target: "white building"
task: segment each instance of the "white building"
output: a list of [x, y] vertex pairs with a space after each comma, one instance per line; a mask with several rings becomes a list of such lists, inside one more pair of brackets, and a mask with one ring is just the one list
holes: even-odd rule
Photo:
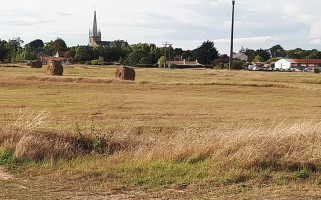
[[287, 71], [291, 69], [292, 68], [294, 68], [302, 70], [305, 68], [317, 67], [318, 69], [321, 65], [321, 59], [282, 59], [276, 62], [275, 63], [275, 69], [280, 70], [285, 70]]

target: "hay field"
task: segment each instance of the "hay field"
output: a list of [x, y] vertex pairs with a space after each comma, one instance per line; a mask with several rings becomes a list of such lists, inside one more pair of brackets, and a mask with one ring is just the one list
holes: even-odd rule
[[[31, 195], [30, 199], [52, 199], [53, 194], [61, 198], [76, 197], [111, 197], [125, 199], [132, 196], [136, 198], [158, 198], [163, 196], [169, 198], [231, 198], [244, 197], [250, 199], [260, 194], [269, 198], [269, 190], [278, 191], [275, 197], [300, 197], [321, 195], [318, 185], [321, 179], [318, 172], [321, 165], [321, 75], [309, 73], [254, 72], [244, 71], [218, 71], [207, 69], [188, 69], [180, 70], [136, 68], [136, 82], [114, 80], [115, 66], [89, 66], [79, 65], [65, 66], [63, 77], [54, 77], [46, 75], [45, 67], [39, 70], [17, 65], [16, 67], [0, 65], [0, 149], [14, 161], [2, 161], [8, 167], [15, 169], [13, 172], [18, 179], [0, 182], [8, 191], [0, 193], [0, 197], [16, 198], [20, 195], [27, 199], [27, 193]], [[31, 190], [18, 190], [17, 185], [24, 185]], [[28, 179], [29, 183], [22, 183], [20, 179]]]

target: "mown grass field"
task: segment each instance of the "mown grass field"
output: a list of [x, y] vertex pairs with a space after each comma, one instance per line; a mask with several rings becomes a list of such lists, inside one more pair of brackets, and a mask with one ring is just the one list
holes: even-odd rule
[[24, 66], [14, 66], [0, 65], [0, 165], [14, 177], [6, 180], [0, 178], [0, 197], [11, 199], [145, 199], [152, 198], [175, 199], [285, 199], [321, 196], [319, 169], [321, 164], [321, 75], [309, 73], [260, 72], [240, 71], [219, 71], [208, 69], [195, 69], [173, 70], [158, 68], [152, 69], [136, 68], [136, 82], [114, 80], [115, 66], [89, 66], [79, 65], [65, 66], [63, 77], [51, 77], [46, 74], [46, 68], [34, 69]]

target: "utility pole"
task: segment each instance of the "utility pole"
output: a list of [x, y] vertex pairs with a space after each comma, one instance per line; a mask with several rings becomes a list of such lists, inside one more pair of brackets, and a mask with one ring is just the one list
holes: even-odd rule
[[170, 67], [170, 58], [171, 60], [170, 55], [170, 49], [173, 44], [171, 44], [166, 41], [167, 42], [163, 43], [164, 47], [164, 55], [165, 59], [164, 68], [166, 68], [166, 59], [167, 61], [166, 56], [166, 51], [168, 45], [169, 47], [169, 69]]
[[170, 52], [172, 45], [173, 44], [168, 44], [169, 46], [169, 69], [171, 66], [171, 56]]
[[167, 43], [168, 45], [167, 40], [164, 44], [163, 42], [164, 48], [164, 56], [165, 60], [164, 64], [164, 68], [166, 68], [166, 53]]
[[235, 0], [232, 0], [232, 18], [231, 33], [231, 40], [230, 53], [229, 68], [230, 71], [231, 69], [231, 68], [233, 61], [233, 45], [234, 29], [234, 14]]

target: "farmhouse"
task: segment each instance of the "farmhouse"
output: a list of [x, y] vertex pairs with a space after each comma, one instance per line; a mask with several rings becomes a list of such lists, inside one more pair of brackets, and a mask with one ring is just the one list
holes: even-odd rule
[[321, 59], [282, 59], [276, 62], [275, 63], [275, 69], [282, 70], [290, 70], [291, 68], [295, 68], [301, 70], [303, 70], [309, 68], [317, 67], [321, 67]]
[[242, 53], [235, 53], [237, 54], [233, 54], [233, 58], [234, 60], [238, 60], [245, 61], [245, 63], [248, 59], [248, 56], [246, 54]]

